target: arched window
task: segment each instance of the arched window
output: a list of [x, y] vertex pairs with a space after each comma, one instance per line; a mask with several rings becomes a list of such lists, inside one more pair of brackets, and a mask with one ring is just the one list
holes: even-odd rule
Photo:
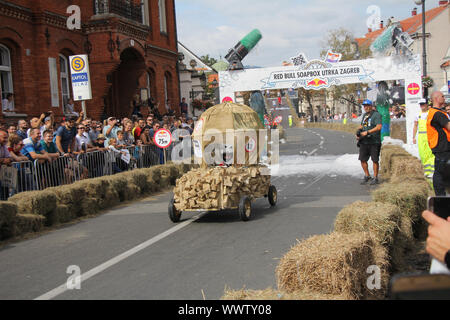
[[6, 99], [9, 93], [14, 94], [13, 87], [13, 83], [11, 63], [11, 59], [10, 50], [4, 45], [0, 44], [0, 88], [1, 100]]
[[61, 88], [62, 105], [64, 110], [64, 108], [70, 98], [70, 86], [69, 88], [70, 83], [69, 81], [70, 73], [69, 69], [68, 60], [64, 55], [60, 54], [59, 57], [60, 72]]

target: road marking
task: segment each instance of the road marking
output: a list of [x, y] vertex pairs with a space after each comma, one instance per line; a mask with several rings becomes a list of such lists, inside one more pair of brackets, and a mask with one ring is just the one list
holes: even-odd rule
[[[150, 239], [119, 255], [88, 271], [82, 274], [81, 277], [80, 283], [87, 280], [92, 277], [98, 274], [112, 266], [143, 250], [148, 247], [172, 234], [181, 229], [187, 226], [198, 219], [206, 213], [202, 213], [195, 216], [190, 219], [183, 222]], [[66, 282], [58, 287], [34, 299], [35, 300], [48, 300], [52, 299], [61, 294], [69, 290]]]
[[316, 152], [317, 152], [318, 149], [317, 148], [315, 149], [306, 155], [309, 156], [310, 156]]

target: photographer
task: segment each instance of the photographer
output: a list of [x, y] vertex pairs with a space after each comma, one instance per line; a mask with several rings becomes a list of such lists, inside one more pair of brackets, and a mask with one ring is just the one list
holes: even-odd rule
[[[363, 103], [364, 110], [365, 110], [360, 127], [356, 133], [356, 137], [358, 141], [359, 153], [359, 157], [365, 176], [361, 184], [364, 185], [371, 181], [370, 184], [374, 185], [379, 183], [378, 179], [379, 165], [379, 157], [381, 149], [381, 139], [382, 119], [380, 113], [372, 109], [372, 101], [366, 99]], [[374, 179], [370, 176], [368, 166], [368, 161], [370, 157], [373, 163]]]

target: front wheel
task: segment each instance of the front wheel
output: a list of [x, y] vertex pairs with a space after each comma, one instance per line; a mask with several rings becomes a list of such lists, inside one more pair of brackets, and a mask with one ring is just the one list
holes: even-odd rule
[[179, 222], [181, 217], [181, 212], [176, 209], [174, 203], [174, 199], [172, 198], [169, 204], [168, 208], [168, 212], [170, 220], [175, 223]]
[[238, 209], [240, 217], [242, 221], [246, 221], [250, 220], [251, 216], [252, 216], [251, 201], [249, 197], [245, 196], [241, 198], [239, 205], [239, 209]]
[[270, 204], [272, 207], [276, 205], [277, 201], [277, 191], [275, 187], [276, 186], [270, 185], [268, 193], [268, 200]]

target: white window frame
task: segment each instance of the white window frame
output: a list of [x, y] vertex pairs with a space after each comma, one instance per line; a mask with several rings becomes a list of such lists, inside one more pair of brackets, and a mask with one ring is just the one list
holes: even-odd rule
[[166, 5], [166, 0], [158, 0], [159, 13], [160, 27], [160, 32], [163, 33], [167, 33], [167, 24]]
[[[9, 89], [11, 91], [3, 91], [3, 89], [0, 82], [0, 100], [6, 99], [6, 94], [10, 93], [14, 94], [13, 81], [12, 72], [11, 57], [11, 53], [9, 49], [9, 48], [2, 44], [0, 44], [0, 48], [6, 51], [6, 53], [7, 61], [8, 65], [0, 65], [0, 71], [3, 72], [7, 73], [7, 78]], [[14, 106], [14, 101], [13, 103], [13, 108]]]
[[[59, 59], [58, 59], [60, 70], [60, 75], [61, 91], [61, 95], [63, 111], [64, 112], [65, 105], [70, 98], [70, 74], [69, 67], [68, 58], [61, 54], [59, 54]], [[67, 95], [64, 94], [63, 87], [63, 78], [67, 79], [66, 83]], [[61, 65], [61, 57], [64, 61], [66, 72], [62, 72]], [[65, 103], [64, 99], [66, 95], [67, 100]]]
[[143, 0], [141, 1], [142, 15], [142, 23], [145, 25], [150, 26], [150, 22], [149, 5], [149, 0]]

